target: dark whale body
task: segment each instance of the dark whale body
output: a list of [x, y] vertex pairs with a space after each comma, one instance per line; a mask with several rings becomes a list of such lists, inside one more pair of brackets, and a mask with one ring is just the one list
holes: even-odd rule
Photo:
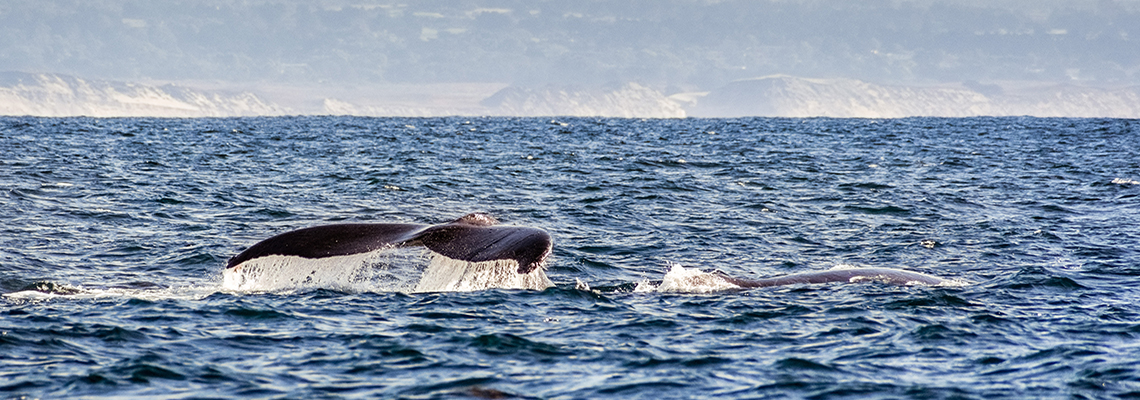
[[[499, 225], [497, 220], [485, 214], [473, 213], [446, 224], [438, 225], [412, 224], [337, 224], [312, 227], [286, 232], [260, 242], [230, 259], [226, 268], [235, 268], [247, 261], [272, 255], [293, 256], [314, 259], [365, 253], [392, 247], [422, 246], [452, 259], [473, 262], [512, 260], [518, 263], [518, 274], [527, 274], [542, 266], [552, 249], [552, 239], [545, 231], [535, 228]], [[741, 279], [721, 274], [721, 279], [743, 288], [753, 288], [800, 284], [813, 284], [867, 280], [898, 285], [915, 284], [940, 285], [944, 280], [934, 276], [902, 270], [885, 268], [848, 268], [794, 274], [758, 280]]]
[[917, 283], [928, 285], [938, 285], [946, 282], [942, 278], [915, 272], [886, 268], [845, 268], [814, 272], [799, 273], [776, 277], [756, 280], [751, 280], [729, 277], [724, 277], [728, 282], [744, 288], [753, 288], [800, 284], [814, 284], [836, 282], [853, 282], [861, 279], [897, 285], [904, 285]]
[[286, 232], [257, 243], [229, 260], [226, 268], [234, 268], [247, 261], [271, 255], [294, 256], [312, 259], [367, 253], [385, 248], [398, 247], [423, 246], [435, 252], [453, 259], [474, 262], [501, 260], [514, 260], [519, 264], [518, 273], [527, 274], [541, 266], [551, 251], [552, 239], [544, 230], [534, 228], [497, 225], [498, 221], [486, 214], [472, 213], [446, 224], [438, 225], [410, 224], [337, 224], [312, 227]]

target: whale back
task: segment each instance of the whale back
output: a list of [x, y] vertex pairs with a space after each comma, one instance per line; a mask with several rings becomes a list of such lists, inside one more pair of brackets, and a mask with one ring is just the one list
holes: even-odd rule
[[897, 285], [919, 284], [930, 285], [938, 285], [944, 283], [943, 279], [935, 276], [904, 270], [888, 268], [838, 268], [824, 271], [800, 273], [765, 279], [751, 280], [736, 278], [728, 278], [729, 282], [739, 286], [749, 288], [779, 286], [797, 284], [815, 284], [837, 282], [853, 282], [863, 280], [875, 281]]

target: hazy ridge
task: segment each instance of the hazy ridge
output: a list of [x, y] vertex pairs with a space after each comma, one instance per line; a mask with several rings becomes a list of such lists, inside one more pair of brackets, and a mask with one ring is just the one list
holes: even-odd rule
[[634, 83], [630, 83], [620, 87], [611, 89], [595, 89], [548, 87], [537, 89], [529, 89], [514, 87], [506, 88], [481, 102], [495, 115], [546, 116], [554, 115], [575, 116], [593, 116], [639, 118], [683, 118], [687, 114], [680, 104], [670, 100], [659, 91]]
[[1018, 83], [978, 85], [907, 86], [878, 85], [851, 79], [812, 79], [783, 76], [775, 76], [733, 82], [696, 99], [687, 111], [689, 116], [716, 117], [759, 116], [792, 117], [847, 117], [886, 118], [920, 116], [953, 117], [1025, 115], [1043, 117], [1100, 117], [1133, 118], [1140, 117], [1140, 87], [1106, 89], [1059, 84], [1036, 84]]
[[[489, 94], [481, 98], [477, 89], [462, 96], [444, 97], [427, 95], [448, 88], [437, 85], [424, 88], [424, 96], [408, 96], [400, 102], [386, 101], [383, 94], [342, 99], [299, 90], [288, 98], [311, 96], [309, 107], [290, 105], [279, 91], [258, 95], [257, 90], [229, 92], [169, 84], [158, 85], [85, 79], [56, 74], [5, 73], [0, 81], [0, 115], [125, 117], [130, 116], [183, 117], [268, 116], [279, 115], [334, 115], [423, 117], [457, 115], [480, 116], [584, 116], [639, 118], [736, 117], [744, 116], [889, 118], [917, 116], [957, 117], [1026, 115], [1045, 117], [1093, 117], [1140, 118], [1140, 87], [1112, 89], [1056, 84], [963, 84], [922, 87], [878, 85], [851, 79], [815, 79], [787, 76], [775, 76], [735, 81], [708, 92], [676, 93], [669, 96], [658, 90], [636, 83], [598, 87], [544, 85], [537, 88], [508, 86]], [[463, 90], [457, 83], [455, 91]]]
[[287, 110], [248, 92], [230, 93], [197, 90], [169, 84], [158, 86], [143, 84], [84, 79], [56, 74], [4, 73], [0, 82], [0, 115], [24, 115], [58, 117], [65, 116], [119, 117], [128, 116], [187, 117], [211, 117], [277, 115], [287, 114]]

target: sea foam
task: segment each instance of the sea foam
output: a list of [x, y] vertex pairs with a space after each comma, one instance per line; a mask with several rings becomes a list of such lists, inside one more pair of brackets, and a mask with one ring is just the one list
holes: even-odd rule
[[658, 286], [644, 280], [635, 287], [634, 292], [648, 293], [653, 292], [707, 293], [738, 289], [742, 288], [730, 282], [719, 274], [704, 272], [696, 268], [686, 268], [679, 264], [670, 264], [670, 269], [664, 276], [662, 281]]

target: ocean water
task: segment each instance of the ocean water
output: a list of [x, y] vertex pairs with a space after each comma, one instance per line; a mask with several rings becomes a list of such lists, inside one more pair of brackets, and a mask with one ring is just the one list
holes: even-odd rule
[[[1014, 118], [856, 120], [838, 119], [615, 119], [415, 118], [66, 119], [6, 117], [0, 125], [0, 398], [814, 398], [1136, 398], [1140, 390], [1140, 121]], [[471, 212], [487, 212], [507, 224], [544, 228], [555, 238], [545, 273], [555, 286], [544, 290], [494, 287], [442, 292], [409, 289], [435, 258], [418, 250], [393, 251], [354, 261], [356, 274], [256, 288], [225, 287], [221, 274], [228, 258], [261, 240], [292, 229], [338, 222], [444, 223]], [[898, 268], [948, 278], [957, 285], [889, 285], [879, 282], [833, 283], [744, 290], [688, 284], [682, 277], [713, 273], [752, 279], [851, 266]]]

